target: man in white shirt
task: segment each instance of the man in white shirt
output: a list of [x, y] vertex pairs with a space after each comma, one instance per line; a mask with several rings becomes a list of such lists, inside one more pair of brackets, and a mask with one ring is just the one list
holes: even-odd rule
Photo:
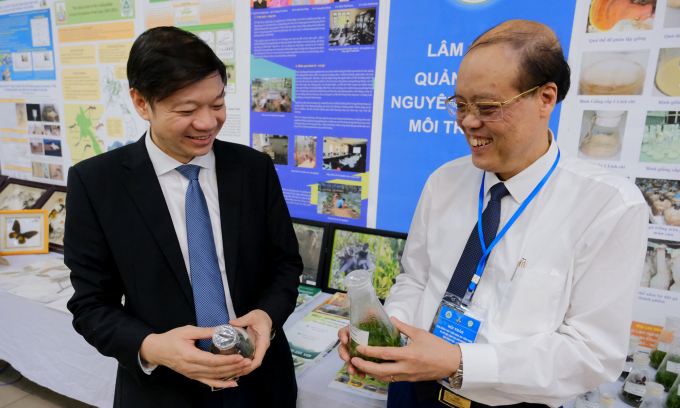
[[[386, 308], [397, 328], [412, 339], [404, 348], [356, 347], [361, 354], [395, 362], [376, 364], [348, 356], [349, 329], [341, 329], [339, 354], [348, 364], [350, 373], [368, 374], [390, 383], [388, 407], [444, 407], [441, 398], [459, 407], [540, 404], [556, 407], [604, 382], [614, 381], [620, 375], [626, 354], [634, 301], [644, 261], [647, 225], [644, 199], [634, 185], [623, 177], [559, 151], [548, 123], [555, 104], [563, 100], [568, 90], [570, 72], [555, 34], [548, 27], [536, 22], [512, 20], [491, 29], [474, 41], [460, 65], [455, 95], [446, 102], [471, 147], [472, 155], [445, 164], [428, 178], [416, 210], [402, 260], [405, 273], [399, 275], [387, 299]], [[469, 308], [487, 311], [473, 343], [449, 342], [429, 332], [446, 291], [473, 294]], [[477, 224], [480, 217], [485, 245], [483, 249]], [[511, 218], [528, 201], [526, 208], [514, 222]], [[485, 248], [491, 248], [485, 266], [482, 258]], [[432, 380], [449, 380], [444, 389]], [[501, 237], [492, 248], [494, 237]]]
[[[225, 65], [198, 36], [174, 27], [159, 27], [144, 32], [132, 46], [127, 66], [131, 99], [138, 114], [150, 123], [150, 130], [135, 143], [80, 162], [69, 170], [65, 243], [65, 263], [69, 266], [75, 294], [67, 305], [73, 316], [73, 327], [102, 354], [119, 361], [114, 408], [149, 407], [178, 408], [295, 407], [297, 391], [292, 358], [282, 326], [294, 309], [302, 266], [297, 241], [275, 169], [269, 157], [246, 146], [215, 140], [227, 116], [224, 104], [226, 73]], [[215, 327], [227, 324], [246, 329], [256, 348], [252, 359], [239, 355], [216, 355], [209, 352]], [[268, 384], [272, 371], [278, 376], [275, 384]]]

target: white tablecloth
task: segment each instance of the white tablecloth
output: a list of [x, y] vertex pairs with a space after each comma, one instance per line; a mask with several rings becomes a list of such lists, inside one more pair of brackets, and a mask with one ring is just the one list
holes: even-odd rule
[[[101, 408], [112, 408], [117, 364], [114, 359], [102, 356], [73, 329], [71, 315], [46, 307], [41, 303], [0, 291], [0, 358], [9, 362], [26, 377], [39, 384], [61, 394]], [[327, 387], [344, 364], [335, 351], [298, 378], [298, 408], [317, 408], [385, 407], [384, 402], [337, 390]], [[7, 256], [11, 266], [0, 266], [0, 271], [21, 267], [58, 255], [51, 253], [46, 255]], [[284, 331], [328, 298], [328, 293], [322, 295], [292, 315], [284, 326]]]

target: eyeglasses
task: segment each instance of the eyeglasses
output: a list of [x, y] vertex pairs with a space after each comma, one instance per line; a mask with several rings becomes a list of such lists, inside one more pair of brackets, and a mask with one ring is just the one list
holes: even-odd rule
[[445, 104], [450, 115], [458, 120], [464, 119], [469, 111], [474, 111], [477, 117], [484, 122], [489, 122], [498, 121], [503, 119], [503, 107], [511, 103], [521, 97], [539, 88], [541, 86], [537, 86], [516, 96], [504, 102], [480, 102], [470, 103], [460, 102], [453, 96], [445, 100]]

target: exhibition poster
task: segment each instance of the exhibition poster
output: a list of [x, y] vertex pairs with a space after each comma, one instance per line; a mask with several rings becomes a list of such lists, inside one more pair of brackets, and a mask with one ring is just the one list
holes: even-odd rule
[[358, 0], [350, 2], [312, 1], [292, 3], [305, 5], [288, 5], [289, 2], [251, 0], [251, 55], [250, 68], [251, 90], [250, 115], [251, 146], [271, 157], [279, 175], [288, 207], [292, 216], [314, 220], [365, 226], [370, 164], [372, 109], [377, 47], [378, 0]]
[[239, 90], [236, 83], [236, 9], [234, 0], [202, 0], [194, 2], [146, 0], [117, 0], [110, 2], [94, 2], [87, 0], [8, 0], [0, 3], [0, 76], [0, 148], [1, 174], [20, 179], [62, 185], [66, 184], [68, 169], [83, 160], [137, 141], [148, 128], [148, 124], [136, 113], [129, 95], [126, 66], [130, 50], [135, 39], [147, 29], [160, 26], [176, 26], [196, 34], [212, 48], [227, 68], [226, 98], [227, 120], [217, 138], [243, 143], [241, 135], [244, 125], [241, 119], [240, 94], [245, 94], [248, 89]]
[[[446, 98], [454, 95], [458, 69], [463, 57], [474, 39], [493, 26], [510, 19], [525, 19], [538, 21], [550, 26], [556, 33], [567, 56], [576, 0], [559, 1], [523, 0], [447, 1], [431, 2], [416, 8], [412, 2], [391, 1], [381, 145], [376, 228], [393, 231], [408, 232], [417, 203], [429, 175], [446, 163], [471, 153], [461, 129], [447, 112], [444, 102]], [[550, 127], [556, 132], [560, 115], [559, 106], [551, 117]]]
[[632, 7], [627, 19], [617, 13], [605, 14], [593, 9], [591, 0], [578, 0], [569, 60], [572, 71], [570, 92], [563, 103], [558, 142], [562, 150], [625, 176], [636, 184], [647, 202], [649, 216], [648, 245], [630, 333], [639, 337], [642, 350], [652, 348], [662, 329], [666, 316], [680, 316], [680, 123], [678, 116], [680, 100], [680, 42], [680, 5], [675, 2], [642, 2]]

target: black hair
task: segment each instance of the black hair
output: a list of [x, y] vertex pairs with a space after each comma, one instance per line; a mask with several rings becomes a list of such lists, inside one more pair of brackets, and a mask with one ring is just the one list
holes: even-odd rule
[[555, 35], [545, 35], [546, 31], [551, 29], [539, 23], [526, 21], [527, 24], [513, 24], [507, 29], [500, 27], [503, 23], [490, 29], [478, 37], [471, 45], [466, 54], [475, 48], [497, 44], [503, 44], [520, 53], [518, 74], [514, 85], [521, 93], [537, 86], [542, 86], [551, 82], [555, 83], [557, 87], [557, 103], [561, 102], [566, 96], [570, 87], [571, 70], [565, 58], [559, 41]]
[[170, 96], [175, 92], [202, 80], [218, 70], [223, 83], [226, 83], [226, 69], [224, 64], [207, 44], [194, 34], [174, 27], [156, 27], [148, 30], [137, 38], [130, 51], [127, 67], [127, 74], [130, 88], [138, 91], [152, 106], [156, 103]]

